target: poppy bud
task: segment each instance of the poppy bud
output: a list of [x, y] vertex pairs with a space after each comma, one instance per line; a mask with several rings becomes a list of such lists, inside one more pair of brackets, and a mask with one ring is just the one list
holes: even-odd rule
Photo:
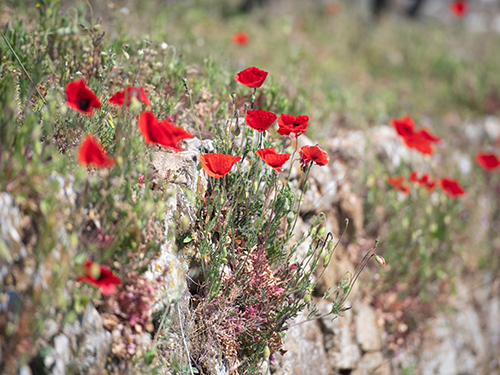
[[287, 220], [289, 224], [290, 223], [294, 220], [294, 214], [293, 212], [289, 212], [287, 216]]
[[327, 245], [329, 250], [331, 250], [333, 248], [334, 244], [333, 240], [331, 240], [327, 243], [329, 244]]
[[322, 227], [319, 232], [319, 236], [321, 237], [325, 234], [326, 230], [326, 228], [324, 227]]
[[268, 346], [267, 345], [264, 349], [263, 355], [265, 360], [267, 360], [270, 356], [270, 350]]
[[315, 228], [314, 226], [311, 230], [310, 234], [312, 235], [310, 236], [314, 236], [316, 234], [317, 230], [316, 226]]
[[331, 258], [331, 254], [329, 252], [324, 258], [323, 264], [324, 268], [328, 267], [328, 266], [330, 263]]
[[378, 263], [383, 266], [387, 265], [386, 264], [386, 262], [384, 258], [378, 255], [375, 255], [375, 258]]
[[310, 301], [311, 297], [311, 296], [309, 293], [305, 295], [304, 298], [304, 302], [307, 303]]

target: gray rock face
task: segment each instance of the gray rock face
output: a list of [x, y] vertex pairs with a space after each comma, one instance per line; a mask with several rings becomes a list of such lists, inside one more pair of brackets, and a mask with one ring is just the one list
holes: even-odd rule
[[363, 303], [359, 303], [354, 306], [356, 314], [355, 316], [356, 330], [356, 337], [363, 351], [380, 351], [382, 348], [380, 333], [377, 327], [375, 311], [370, 305]]
[[[278, 362], [278, 368], [274, 375], [293, 375], [297, 374], [308, 375], [325, 375], [334, 374], [328, 365], [329, 361], [328, 357], [323, 345], [323, 336], [318, 323], [314, 321], [292, 327], [287, 331], [284, 349], [289, 351], [282, 356], [276, 353], [276, 358]], [[303, 321], [308, 314], [302, 313], [292, 323]]]
[[21, 218], [19, 210], [14, 203], [14, 198], [9, 194], [4, 192], [0, 192], [0, 283], [3, 284], [3, 281], [7, 274], [9, 266], [27, 256], [27, 251], [25, 245], [22, 243], [21, 234], [22, 229], [21, 224]]

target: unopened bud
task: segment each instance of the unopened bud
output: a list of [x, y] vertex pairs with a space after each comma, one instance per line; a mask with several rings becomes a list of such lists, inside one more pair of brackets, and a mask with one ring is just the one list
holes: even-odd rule
[[319, 232], [319, 236], [321, 237], [325, 234], [326, 230], [326, 228], [324, 227], [322, 227]]
[[334, 246], [334, 242], [335, 241], [331, 240], [329, 241], [327, 246], [330, 251]]
[[311, 296], [310, 294], [306, 294], [304, 297], [304, 302], [307, 303], [310, 301], [311, 297]]
[[267, 360], [270, 356], [270, 349], [267, 345], [264, 349], [263, 355], [265, 360]]
[[324, 268], [328, 267], [328, 266], [330, 263], [331, 258], [331, 254], [329, 252], [324, 258], [323, 264]]
[[310, 234], [312, 235], [310, 236], [314, 236], [316, 234], [317, 230], [316, 226], [315, 228], [314, 226], [311, 230]]
[[287, 220], [289, 224], [290, 223], [294, 220], [294, 214], [293, 212], [289, 212], [287, 216]]
[[387, 265], [385, 260], [382, 256], [376, 255], [375, 254], [375, 258], [378, 263], [383, 266]]

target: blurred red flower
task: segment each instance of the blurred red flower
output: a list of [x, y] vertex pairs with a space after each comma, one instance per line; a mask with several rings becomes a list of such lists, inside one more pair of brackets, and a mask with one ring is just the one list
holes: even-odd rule
[[[104, 266], [100, 266], [88, 259], [84, 264], [83, 268], [85, 275], [78, 276], [77, 280], [81, 281], [94, 286], [100, 289], [103, 294], [108, 296], [117, 293], [117, 287], [115, 286], [121, 283], [121, 279], [113, 274], [113, 273], [108, 267]], [[98, 275], [94, 274], [98, 272]]]
[[434, 189], [437, 184], [437, 181], [435, 180], [430, 180], [425, 184], [425, 188], [428, 193], [429, 193]]
[[480, 167], [486, 171], [492, 171], [496, 169], [500, 166], [500, 161], [496, 155], [495, 153], [481, 153], [481, 152], [476, 154], [476, 161]]
[[101, 107], [101, 103], [99, 99], [92, 90], [88, 88], [84, 79], [80, 78], [67, 84], [66, 88], [67, 102], [66, 104], [70, 107], [78, 111], [78, 112], [87, 114], [91, 116], [93, 115], [93, 108], [97, 109]]
[[93, 165], [99, 168], [107, 168], [115, 164], [115, 158], [110, 158], [99, 141], [92, 135], [88, 133], [83, 139], [80, 144], [77, 155], [78, 162], [82, 165]]
[[209, 153], [201, 156], [200, 159], [203, 168], [208, 175], [217, 179], [222, 177], [229, 173], [235, 163], [241, 160], [241, 157], [215, 153]]
[[250, 39], [248, 34], [240, 31], [232, 35], [232, 43], [238, 45], [247, 45]]
[[279, 129], [278, 127], [278, 133], [282, 135], [289, 135], [292, 133], [296, 138], [300, 135], [305, 133], [308, 125], [309, 116], [298, 116], [296, 117], [292, 115], [281, 114], [278, 120]]
[[423, 173], [419, 173], [415, 171], [412, 171], [409, 176], [410, 180], [411, 181], [419, 185], [424, 185], [428, 183], [429, 177], [427, 174]]
[[329, 157], [328, 157], [326, 152], [318, 146], [304, 146], [299, 150], [301, 168], [304, 168], [309, 162], [314, 161], [317, 165], [322, 166], [326, 165], [329, 161]]
[[123, 106], [125, 101], [125, 91], [126, 91], [127, 100], [126, 107], [130, 106], [131, 99], [134, 97], [139, 101], [149, 106], [150, 102], [145, 93], [143, 87], [127, 87], [126, 90], [119, 91], [114, 94], [108, 101], [111, 104]]
[[409, 136], [409, 135], [413, 134], [414, 130], [414, 123], [413, 119], [409, 116], [403, 116], [403, 117], [396, 119], [391, 119], [390, 122], [391, 126], [396, 130], [397, 134], [403, 137]]
[[391, 119], [390, 124], [402, 138], [405, 145], [409, 148], [415, 149], [423, 154], [432, 154], [433, 150], [432, 147], [432, 143], [437, 143], [442, 140], [427, 129], [414, 130], [414, 120], [409, 116], [405, 116], [398, 119]]
[[391, 177], [388, 177], [387, 182], [393, 187], [398, 190], [404, 192], [402, 193], [408, 194], [410, 189], [409, 186], [404, 184], [404, 177], [400, 176], [394, 177], [389, 176]]
[[267, 76], [268, 72], [263, 71], [255, 67], [250, 67], [240, 72], [235, 76], [235, 80], [240, 83], [248, 87], [252, 88], [256, 88], [261, 87]]
[[416, 132], [418, 133], [424, 138], [434, 143], [439, 143], [441, 140], [441, 138], [435, 135], [429, 130], [424, 128], [425, 129], [420, 129], [420, 130]]
[[439, 184], [442, 190], [452, 198], [465, 194], [465, 191], [459, 184], [456, 180], [447, 178], [443, 178], [439, 180]]
[[247, 110], [245, 119], [247, 125], [253, 129], [257, 130], [259, 132], [263, 132], [268, 129], [271, 124], [275, 121], [277, 117], [274, 113], [266, 111], [260, 110]]
[[463, 18], [465, 15], [468, 9], [468, 2], [464, 0], [455, 0], [457, 1], [452, 1], [449, 5], [449, 9], [452, 14], [456, 17], [459, 18]]
[[419, 173], [415, 171], [412, 171], [409, 177], [412, 182], [426, 189], [427, 192], [431, 192], [433, 190], [437, 183], [435, 180], [431, 180], [428, 175], [428, 174], [423, 173]]
[[256, 151], [256, 154], [268, 165], [278, 172], [281, 172], [281, 169], [286, 162], [290, 158], [290, 154], [286, 153], [284, 154], [280, 154], [276, 153], [274, 147], [269, 147], [271, 148], [260, 149]]
[[140, 133], [142, 134], [147, 144], [157, 144], [157, 145], [172, 149], [178, 152], [182, 151], [178, 144], [183, 139], [193, 138], [195, 137], [181, 127], [176, 127], [168, 120], [159, 121], [151, 111], [143, 111], [139, 117], [138, 125]]

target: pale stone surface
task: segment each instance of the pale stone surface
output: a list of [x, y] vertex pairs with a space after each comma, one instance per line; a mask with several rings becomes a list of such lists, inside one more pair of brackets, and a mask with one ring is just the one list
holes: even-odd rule
[[[354, 341], [352, 328], [353, 314], [351, 310], [347, 310], [341, 315], [332, 320], [332, 316], [325, 317], [320, 320], [324, 337], [324, 344], [329, 356], [332, 368], [339, 370], [348, 370], [356, 368], [361, 356], [360, 350], [356, 342]], [[325, 301], [318, 302], [318, 307], [323, 314], [331, 310], [332, 304]]]
[[391, 375], [391, 369], [389, 361], [385, 358], [381, 352], [369, 352], [365, 353], [359, 362], [357, 368], [350, 375]]
[[[286, 332], [285, 344], [284, 349], [289, 351], [282, 356], [276, 353], [276, 358], [278, 362], [278, 368], [274, 375], [294, 375], [298, 374], [305, 375], [328, 375], [334, 373], [328, 366], [329, 361], [323, 345], [323, 337], [318, 323], [314, 321], [289, 328]], [[308, 314], [302, 313], [292, 323], [303, 321]]]
[[355, 305], [356, 338], [363, 351], [380, 351], [382, 348], [380, 333], [377, 327], [375, 310], [371, 306], [363, 302], [360, 302]]

